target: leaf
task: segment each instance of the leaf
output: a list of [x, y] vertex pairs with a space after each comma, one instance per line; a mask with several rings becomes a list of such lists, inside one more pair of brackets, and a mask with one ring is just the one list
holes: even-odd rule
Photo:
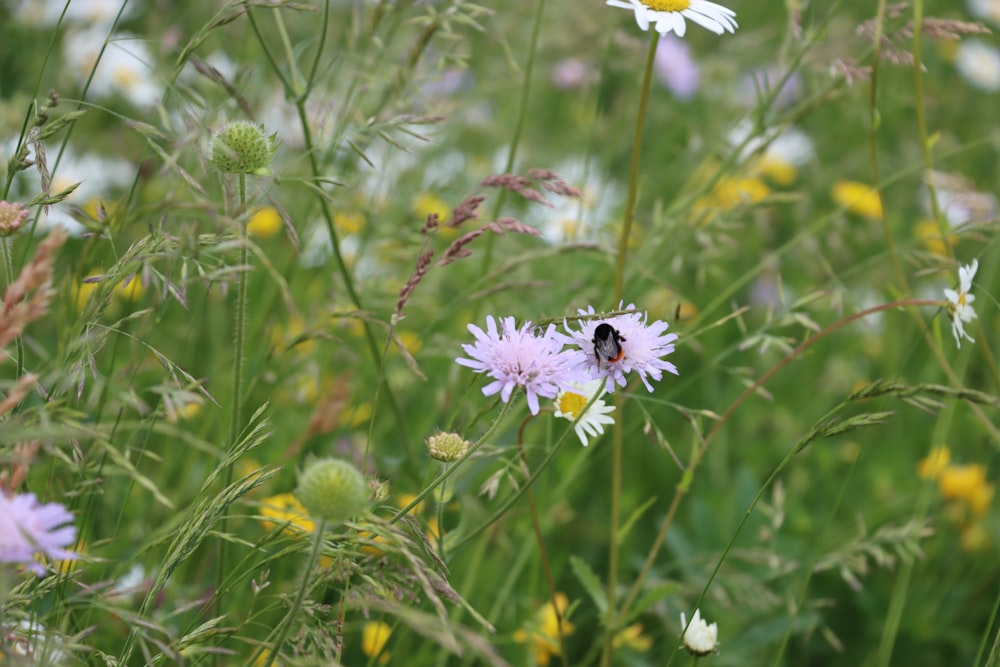
[[578, 557], [571, 555], [570, 560], [571, 567], [574, 573], [603, 616], [607, 613], [607, 599], [600, 580], [587, 563]]

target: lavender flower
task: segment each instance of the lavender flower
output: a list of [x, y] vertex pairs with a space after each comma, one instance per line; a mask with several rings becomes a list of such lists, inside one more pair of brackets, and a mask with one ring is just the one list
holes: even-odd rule
[[75, 525], [64, 525], [73, 521], [73, 515], [60, 503], [40, 504], [33, 493], [21, 494], [9, 497], [0, 491], [0, 562], [22, 563], [40, 577], [46, 571], [33, 557], [39, 553], [54, 561], [75, 559], [77, 554], [64, 550], [75, 542], [77, 531]]
[[[591, 378], [604, 378], [607, 392], [613, 392], [616, 383], [620, 386], [626, 386], [625, 374], [635, 371], [649, 392], [654, 391], [647, 377], [658, 381], [662, 379], [662, 370], [677, 375], [677, 366], [660, 358], [674, 352], [673, 342], [679, 337], [675, 334], [663, 335], [669, 326], [667, 322], [659, 320], [647, 325], [647, 314], [636, 312], [599, 319], [587, 319], [580, 322], [581, 328], [578, 332], [563, 324], [569, 336], [563, 336], [564, 342], [575, 345], [584, 353], [584, 365]], [[610, 325], [616, 333], [617, 339], [621, 341], [619, 357], [615, 359], [601, 358], [595, 349], [595, 332], [602, 323]], [[591, 305], [587, 310], [578, 310], [580, 315], [586, 317], [592, 316], [596, 313]], [[629, 304], [624, 310], [635, 310], [634, 304]]]
[[493, 316], [487, 316], [487, 332], [472, 323], [467, 326], [476, 339], [475, 344], [463, 344], [462, 348], [470, 358], [456, 357], [456, 363], [487, 374], [495, 380], [483, 388], [483, 394], [489, 396], [499, 392], [503, 401], [508, 402], [516, 385], [525, 388], [529, 408], [533, 416], [539, 412], [539, 397], [555, 398], [560, 389], [570, 389], [572, 381], [583, 381], [582, 374], [573, 370], [581, 365], [582, 355], [576, 350], [563, 350], [562, 336], [556, 332], [553, 324], [542, 333], [528, 322], [518, 329], [513, 317], [502, 318], [499, 328]]

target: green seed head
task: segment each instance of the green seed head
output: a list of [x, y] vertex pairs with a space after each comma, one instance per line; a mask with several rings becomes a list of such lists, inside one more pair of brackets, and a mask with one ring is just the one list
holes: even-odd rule
[[349, 462], [337, 459], [319, 459], [307, 464], [299, 476], [299, 485], [295, 493], [296, 496], [312, 517], [323, 520], [331, 525], [337, 525], [361, 513], [368, 505], [369, 491], [368, 486], [360, 472]]
[[433, 458], [439, 461], [446, 462], [454, 462], [461, 458], [468, 450], [471, 444], [456, 433], [447, 433], [441, 432], [430, 436], [427, 440], [428, 453]]
[[265, 172], [275, 154], [277, 147], [274, 135], [268, 136], [261, 125], [247, 121], [236, 121], [225, 124], [212, 138], [208, 150], [208, 160], [222, 172], [248, 174]]

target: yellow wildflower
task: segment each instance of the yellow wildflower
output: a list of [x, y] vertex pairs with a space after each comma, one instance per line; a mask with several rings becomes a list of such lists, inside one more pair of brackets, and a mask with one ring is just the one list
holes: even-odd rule
[[928, 456], [920, 461], [917, 468], [918, 475], [922, 478], [927, 479], [938, 478], [950, 462], [950, 450], [947, 445], [942, 445], [932, 449]]
[[114, 287], [113, 292], [115, 295], [127, 301], [134, 301], [140, 299], [144, 292], [140, 277], [136, 274], [131, 277], [124, 279]]
[[838, 180], [832, 185], [832, 197], [835, 202], [852, 213], [873, 220], [883, 220], [884, 212], [879, 192], [868, 185], [859, 182], [843, 180]]
[[756, 169], [761, 175], [782, 186], [790, 186], [797, 180], [797, 169], [795, 165], [789, 161], [774, 155], [765, 155], [758, 163]]
[[565, 617], [565, 613], [568, 606], [568, 600], [565, 594], [558, 592], [555, 596], [555, 606], [551, 600], [541, 607], [537, 614], [535, 622], [528, 630], [519, 630], [515, 632], [513, 637], [516, 642], [523, 643], [532, 643], [535, 654], [535, 663], [542, 667], [549, 665], [552, 657], [561, 655], [561, 648], [559, 618], [562, 617], [561, 631], [563, 637], [573, 634], [575, 628]]
[[941, 235], [941, 229], [937, 222], [933, 220], [921, 220], [916, 225], [914, 229], [914, 236], [928, 251], [938, 255], [944, 256], [948, 255], [949, 245], [954, 246], [958, 241], [958, 237], [954, 234], [948, 234], [947, 241]]
[[100, 285], [100, 281], [87, 281], [86, 278], [94, 278], [103, 276], [103, 272], [91, 272], [77, 287], [75, 291], [76, 297], [75, 301], [78, 312], [83, 311], [92, 292]]
[[334, 214], [334, 226], [337, 231], [344, 235], [352, 234], [360, 232], [366, 224], [366, 219], [363, 213], [356, 211], [341, 211]]
[[966, 503], [975, 515], [982, 515], [987, 511], [991, 503], [995, 488], [986, 481], [986, 472], [985, 467], [979, 464], [947, 466], [940, 474], [938, 478], [940, 494], [947, 500], [960, 500]]
[[261, 519], [261, 522], [265, 530], [273, 530], [276, 525], [287, 524], [284, 531], [287, 535], [300, 536], [303, 532], [308, 533], [315, 530], [315, 523], [309, 516], [307, 511], [292, 493], [283, 493], [261, 500], [260, 511], [261, 516], [274, 520]]
[[770, 188], [758, 177], [723, 177], [717, 182], [712, 191], [698, 200], [694, 205], [695, 209], [702, 208], [711, 208], [727, 210], [741, 205], [758, 203], [767, 197], [771, 192]]
[[377, 661], [381, 664], [387, 663], [389, 659], [389, 653], [383, 650], [391, 635], [393, 629], [387, 624], [381, 621], [367, 622], [362, 629], [362, 640], [361, 645], [362, 651], [366, 656], [371, 657], [379, 656]]
[[618, 631], [613, 638], [613, 645], [615, 648], [626, 647], [638, 652], [648, 652], [652, 647], [653, 641], [650, 637], [643, 635], [643, 626], [640, 624], [633, 624]]
[[449, 221], [451, 214], [451, 207], [439, 197], [432, 193], [425, 192], [417, 195], [414, 199], [412, 205], [413, 212], [424, 222], [430, 214], [437, 214], [439, 217], [439, 222], [442, 226]]
[[[403, 508], [407, 507], [412, 501], [416, 499], [416, 494], [401, 493], [396, 496], [398, 507]], [[412, 515], [417, 515], [421, 513], [423, 508], [423, 501], [411, 508], [408, 513]]]
[[253, 213], [247, 225], [247, 232], [252, 236], [263, 238], [269, 238], [274, 236], [282, 230], [284, 224], [280, 213], [273, 207], [268, 206], [260, 209]]

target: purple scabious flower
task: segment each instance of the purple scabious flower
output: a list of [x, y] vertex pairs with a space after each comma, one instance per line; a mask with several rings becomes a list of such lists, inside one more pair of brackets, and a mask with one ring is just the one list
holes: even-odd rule
[[470, 358], [458, 357], [455, 361], [478, 372], [487, 373], [494, 381], [483, 388], [484, 395], [489, 396], [499, 392], [502, 400], [508, 402], [516, 385], [524, 388], [531, 413], [536, 416], [540, 409], [538, 397], [555, 398], [560, 389], [570, 389], [570, 382], [583, 380], [582, 374], [575, 370], [583, 360], [577, 350], [563, 350], [564, 342], [552, 324], [542, 333], [529, 322], [518, 328], [513, 317], [503, 318], [498, 326], [493, 316], [487, 316], [487, 328], [485, 332], [475, 324], [469, 324], [468, 329], [476, 338], [475, 344], [463, 344], [462, 348]]
[[0, 562], [22, 563], [39, 576], [44, 575], [45, 570], [33, 557], [39, 553], [54, 561], [76, 559], [77, 555], [64, 549], [75, 542], [78, 529], [71, 523], [75, 517], [60, 503], [40, 504], [34, 494], [30, 493], [8, 497], [0, 491]]
[[[577, 312], [586, 319], [579, 321], [581, 328], [578, 332], [564, 323], [568, 336], [563, 336], [564, 342], [578, 346], [584, 355], [584, 366], [592, 379], [605, 379], [606, 391], [613, 392], [616, 384], [622, 387], [626, 386], [625, 374], [632, 372], [637, 373], [648, 391], [653, 391], [649, 378], [658, 381], [662, 379], [662, 370], [677, 375], [678, 371], [675, 365], [661, 358], [675, 351], [674, 341], [679, 337], [675, 334], [664, 334], [669, 325], [666, 321], [657, 320], [647, 325], [647, 312], [636, 312], [604, 318], [592, 318], [595, 314], [593, 307], [589, 305], [586, 310], [581, 309]], [[614, 360], [599, 357], [596, 349], [595, 338], [597, 327], [606, 323], [612, 327], [620, 341], [620, 357]], [[630, 304], [621, 310], [634, 310], [636, 305]]]

